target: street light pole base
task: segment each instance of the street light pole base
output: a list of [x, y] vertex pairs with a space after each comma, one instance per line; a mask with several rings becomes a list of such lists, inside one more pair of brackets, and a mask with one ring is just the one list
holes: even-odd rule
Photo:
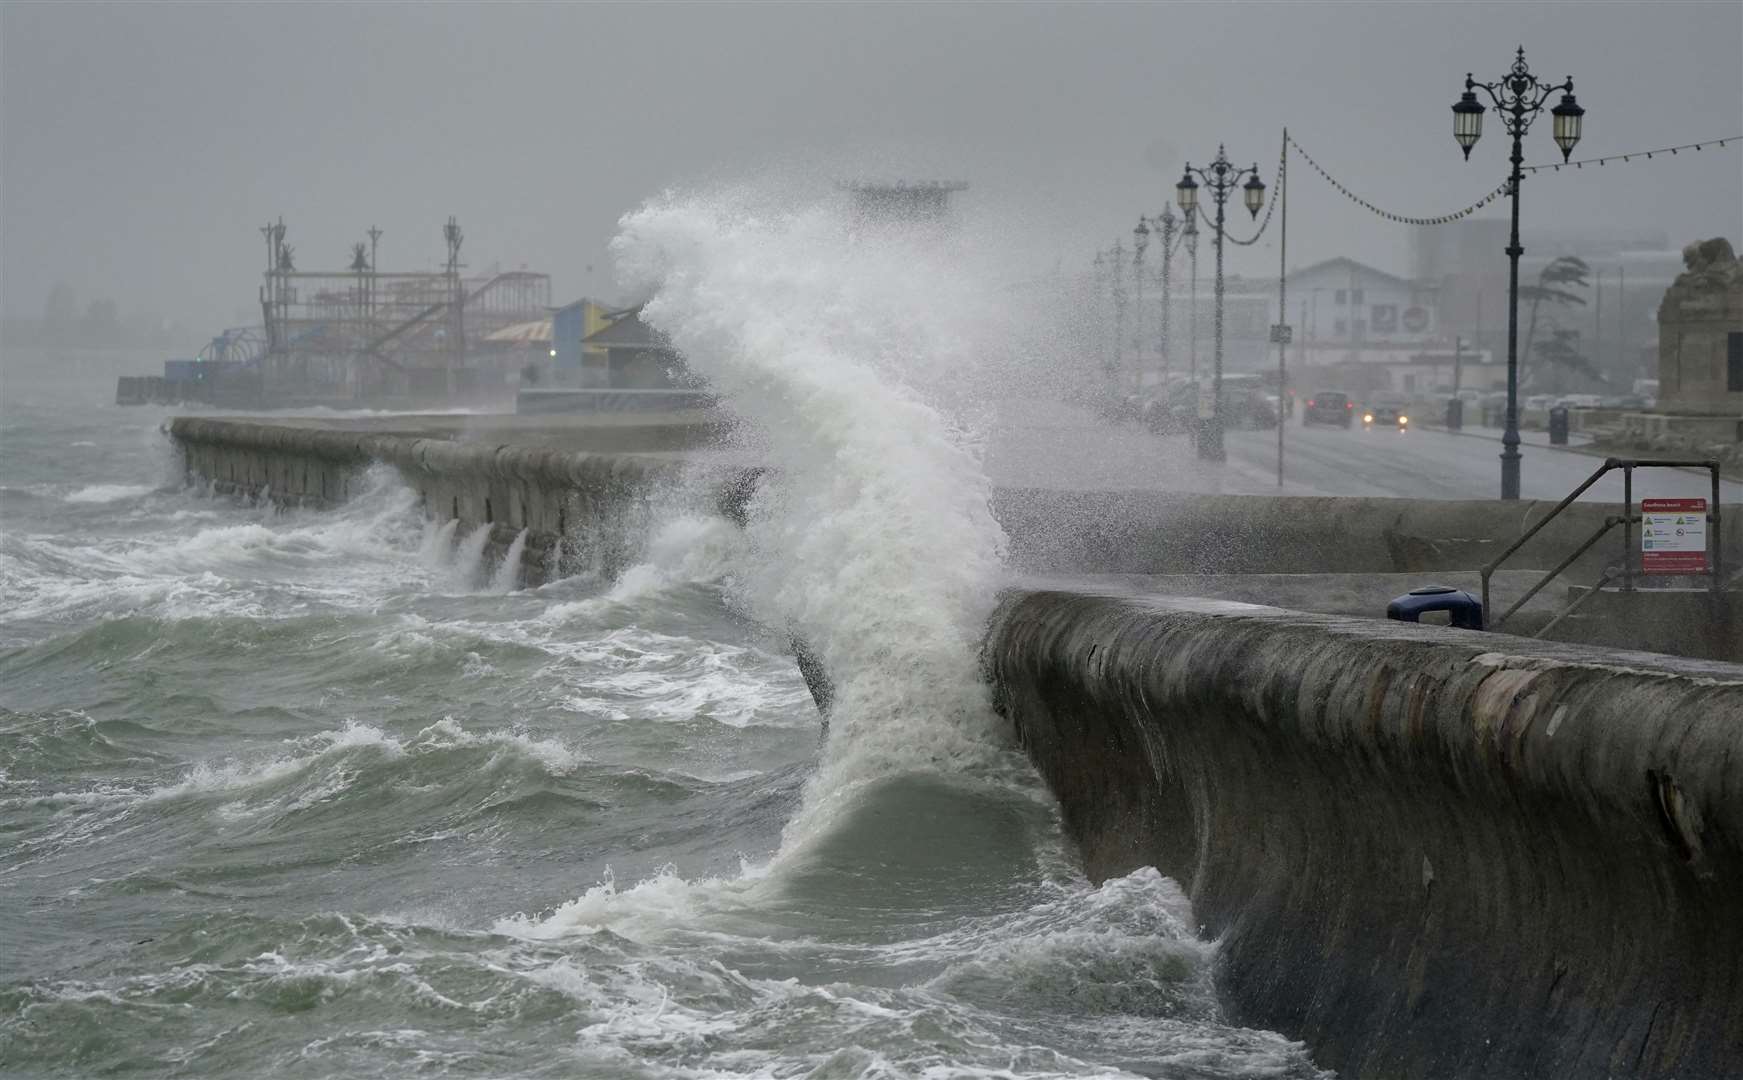
[[1501, 465], [1501, 500], [1516, 500], [1520, 499], [1521, 477], [1521, 457], [1516, 446], [1507, 446], [1500, 455]]

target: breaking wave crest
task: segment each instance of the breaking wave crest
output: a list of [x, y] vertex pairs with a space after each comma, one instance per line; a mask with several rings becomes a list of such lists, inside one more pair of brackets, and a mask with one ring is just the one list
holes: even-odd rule
[[820, 656], [837, 689], [829, 738], [811, 796], [789, 835], [794, 844], [817, 829], [866, 782], [910, 770], [969, 775], [1004, 769], [1009, 763], [1000, 723], [989, 706], [977, 660], [977, 645], [1000, 575], [1005, 537], [990, 511], [990, 490], [964, 410], [954, 409], [936, 373], [974, 364], [992, 303], [970, 276], [954, 272], [950, 243], [923, 231], [852, 231], [831, 205], [759, 212], [727, 196], [663, 199], [625, 218], [613, 248], [627, 281], [650, 295], [642, 316], [669, 335], [693, 368], [707, 377], [767, 455], [773, 470], [750, 506], [746, 553], [733, 590], [762, 621], [801, 635]]

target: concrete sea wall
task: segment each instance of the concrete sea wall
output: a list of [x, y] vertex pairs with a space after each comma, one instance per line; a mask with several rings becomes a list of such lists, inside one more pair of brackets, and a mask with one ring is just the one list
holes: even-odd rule
[[181, 451], [188, 478], [227, 493], [269, 498], [282, 505], [319, 507], [340, 504], [361, 489], [361, 472], [373, 464], [391, 465], [418, 494], [434, 521], [456, 520], [458, 533], [489, 526], [485, 557], [498, 562], [523, 530], [527, 533], [521, 560], [522, 581], [533, 585], [584, 568], [612, 574], [631, 560], [658, 498], [685, 488], [704, 491], [728, 488], [744, 470], [701, 467], [678, 451], [639, 448], [681, 445], [684, 435], [657, 425], [612, 430], [609, 445], [626, 446], [631, 452], [602, 452], [540, 445], [528, 435], [515, 444], [485, 438], [462, 441], [444, 437], [220, 418], [180, 417], [170, 422], [169, 433]]
[[[422, 495], [433, 518], [493, 527], [491, 549], [506, 548], [520, 528], [528, 528], [526, 579], [535, 585], [545, 579], [547, 556], [565, 533], [578, 545], [597, 544], [651, 491], [701, 469], [702, 452], [717, 446], [720, 430], [705, 412], [659, 416], [613, 415], [556, 419], [535, 417], [398, 417], [369, 421], [179, 417], [168, 430], [182, 451], [189, 477], [225, 490], [293, 505], [332, 505], [347, 498], [359, 471], [373, 461], [393, 465]], [[1034, 488], [1000, 488], [992, 508], [1010, 536], [1013, 565], [1028, 572], [1175, 574], [1425, 573], [1477, 569], [1553, 508], [1553, 503], [1182, 494], [1143, 491], [1079, 492]], [[1580, 544], [1615, 508], [1579, 503], [1560, 516], [1507, 564], [1510, 569], [1548, 569]], [[1593, 582], [1606, 564], [1620, 561], [1620, 530], [1570, 568], [1569, 582]], [[1731, 514], [1722, 530], [1730, 566], [1743, 565], [1743, 515]], [[721, 489], [741, 494], [754, 468], [715, 466]]]
[[1499, 635], [1310, 615], [1232, 603], [1049, 591], [1008, 595], [992, 621], [984, 652], [996, 699], [1054, 792], [1093, 879], [1151, 864], [1181, 882], [1206, 933], [1219, 939], [1219, 983], [1236, 1019], [1306, 1039], [1319, 1063], [1349, 1077], [1656, 1077], [1706, 1080], [1743, 1074], [1743, 667], [1527, 641]]
[[[994, 510], [1011, 537], [1012, 562], [1029, 572], [1117, 573], [1389, 573], [1479, 569], [1555, 508], [1555, 502], [1294, 496], [1214, 495], [1144, 491], [1062, 491], [1011, 487], [997, 491]], [[1551, 569], [1589, 537], [1619, 506], [1583, 501], [1568, 508], [1505, 564], [1511, 568]], [[1605, 564], [1621, 561], [1622, 535], [1618, 527], [1573, 567], [1571, 581], [1595, 581]], [[1727, 514], [1723, 521], [1723, 541], [1730, 566], [1743, 565], [1743, 514]]]

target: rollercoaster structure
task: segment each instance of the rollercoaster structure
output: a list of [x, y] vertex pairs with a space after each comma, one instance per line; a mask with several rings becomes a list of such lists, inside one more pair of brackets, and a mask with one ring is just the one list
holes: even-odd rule
[[551, 294], [549, 275], [525, 270], [468, 275], [460, 258], [464, 233], [452, 216], [442, 228], [447, 257], [441, 269], [423, 272], [384, 272], [377, 267], [376, 254], [381, 230], [371, 228], [369, 244], [354, 244], [350, 266], [339, 270], [298, 270], [283, 220], [263, 226], [267, 263], [259, 295], [262, 318], [259, 349], [250, 359], [266, 400], [316, 398], [346, 400], [408, 396], [423, 398], [465, 396], [503, 387], [526, 357], [489, 340], [498, 330], [548, 316]]

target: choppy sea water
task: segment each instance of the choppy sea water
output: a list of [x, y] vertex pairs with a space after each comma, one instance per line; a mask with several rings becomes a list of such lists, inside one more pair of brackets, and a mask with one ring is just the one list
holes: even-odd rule
[[[1076, 868], [1050, 796], [996, 726], [930, 712], [928, 670], [894, 693], [874, 662], [835, 642], [847, 702], [861, 707], [820, 745], [817, 716], [779, 632], [740, 598], [767, 552], [719, 521], [675, 517], [643, 539], [643, 563], [614, 581], [582, 577], [516, 592], [461, 539], [428, 528], [410, 492], [384, 471], [338, 512], [280, 512], [182, 486], [155, 410], [109, 406], [113, 377], [150, 357], [8, 350], [0, 390], [0, 1053], [5, 1076], [1186, 1077], [1320, 1076], [1298, 1043], [1225, 1023], [1214, 996], [1214, 946], [1199, 940], [1177, 885], [1148, 869], [1093, 887]], [[958, 743], [985, 740], [971, 763]], [[853, 633], [880, 632], [875, 611]]]

